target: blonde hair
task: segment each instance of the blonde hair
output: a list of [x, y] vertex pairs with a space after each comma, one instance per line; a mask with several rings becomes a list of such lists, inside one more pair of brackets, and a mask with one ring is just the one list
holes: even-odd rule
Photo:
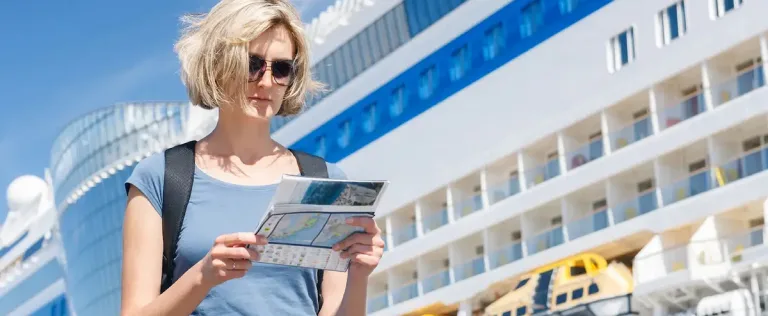
[[291, 83], [288, 87], [278, 115], [292, 115], [300, 113], [308, 93], [318, 90], [322, 85], [312, 79], [309, 61], [309, 45], [304, 35], [303, 24], [296, 9], [286, 0], [222, 0], [212, 8], [208, 14], [184, 16], [183, 20], [187, 25], [175, 47], [181, 63], [182, 80], [186, 87], [191, 102], [204, 108], [211, 109], [227, 104], [238, 104], [243, 105], [247, 103], [246, 94], [249, 65], [249, 42], [274, 26], [285, 26], [294, 45], [295, 74]]

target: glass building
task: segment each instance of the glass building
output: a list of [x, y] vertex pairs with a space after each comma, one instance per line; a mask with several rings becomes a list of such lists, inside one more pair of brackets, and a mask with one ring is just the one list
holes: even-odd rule
[[67, 263], [66, 274], [67, 293], [76, 315], [119, 315], [122, 244], [122, 225], [126, 198], [124, 183], [131, 173], [136, 163], [151, 154], [194, 138], [198, 138], [208, 132], [215, 125], [216, 112], [204, 110], [186, 103], [146, 103], [142, 104], [123, 104], [101, 109], [84, 116], [67, 126], [53, 144], [50, 169], [56, 194], [55, 202], [60, 213], [60, 229]]

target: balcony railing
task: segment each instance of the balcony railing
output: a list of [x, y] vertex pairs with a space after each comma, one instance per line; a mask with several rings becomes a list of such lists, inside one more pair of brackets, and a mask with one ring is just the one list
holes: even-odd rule
[[393, 303], [396, 304], [416, 297], [419, 295], [418, 290], [418, 283], [412, 282], [408, 284], [401, 287], [393, 292]]
[[553, 159], [542, 165], [535, 166], [525, 172], [526, 178], [526, 184], [529, 189], [544, 182], [556, 177], [560, 175], [559, 159]]
[[718, 186], [722, 186], [741, 179], [755, 174], [765, 170], [768, 168], [768, 147], [762, 147], [762, 148], [748, 152], [740, 157], [719, 165], [718, 167], [714, 168], [714, 178]]
[[527, 254], [531, 255], [542, 251], [559, 245], [564, 242], [563, 233], [563, 229], [561, 225], [539, 234], [526, 240]]
[[422, 219], [422, 223], [424, 234], [430, 232], [440, 227], [444, 226], [448, 224], [448, 214], [447, 209], [444, 208], [439, 211], [429, 214]]
[[489, 254], [490, 268], [494, 269], [507, 264], [523, 258], [522, 245], [520, 242], [514, 242], [516, 243], [509, 244]]
[[688, 265], [688, 244], [671, 247], [658, 252], [640, 257], [635, 257], [633, 265], [633, 271], [636, 284], [646, 283], [652, 281], [663, 278], [672, 273], [687, 269]]
[[414, 223], [410, 223], [405, 225], [404, 225], [399, 228], [397, 233], [393, 236], [395, 240], [394, 241], [397, 246], [413, 239], [417, 237], [416, 224]]
[[736, 76], [728, 79], [712, 87], [713, 106], [717, 107], [731, 100], [744, 95], [758, 88], [765, 86], [765, 83], [762, 64], [757, 64], [752, 68], [742, 72]]
[[610, 134], [610, 138], [612, 147], [612, 150], [617, 150], [641, 140], [653, 134], [653, 129], [651, 123], [650, 117], [645, 117], [634, 122]]
[[705, 112], [706, 108], [704, 95], [701, 91], [694, 95], [690, 96], [682, 102], [669, 106], [661, 111], [663, 114], [661, 125], [667, 128], [671, 127], [679, 123], [689, 119], [701, 113]]
[[574, 169], [589, 162], [593, 161], [603, 156], [604, 152], [603, 143], [602, 137], [591, 141], [567, 153], [567, 162], [568, 170]]
[[463, 263], [453, 267], [454, 273], [454, 277], [457, 282], [485, 272], [484, 259], [483, 255], [472, 259]]
[[448, 269], [444, 269], [441, 271], [433, 274], [427, 277], [421, 281], [424, 294], [435, 290], [441, 288], [450, 284], [450, 273]]
[[375, 295], [368, 299], [368, 312], [371, 313], [387, 308], [389, 306], [387, 293], [385, 292], [386, 293], [382, 293]]
[[730, 262], [739, 262], [743, 260], [742, 255], [744, 251], [750, 248], [764, 244], [764, 231], [763, 227], [756, 227], [749, 231], [728, 238], [724, 243], [726, 247], [726, 252], [729, 256]]
[[566, 224], [569, 240], [573, 240], [591, 233], [607, 228], [609, 224], [608, 217], [608, 213], [606, 209], [593, 213]]
[[490, 204], [494, 204], [509, 197], [519, 193], [520, 191], [520, 180], [518, 176], [512, 176], [507, 180], [493, 185], [489, 187], [489, 193]]
[[713, 186], [711, 174], [710, 170], [708, 168], [707, 170], [699, 171], [683, 179], [670, 184], [666, 185], [661, 188], [661, 193], [664, 205], [669, 205], [710, 190]]
[[465, 199], [460, 201], [454, 205], [454, 214], [456, 219], [464, 217], [482, 209], [483, 208], [482, 197], [481, 193], [476, 193]]
[[655, 190], [649, 190], [628, 201], [622, 202], [610, 207], [613, 214], [614, 223], [618, 224], [655, 210], [659, 207], [658, 206]]

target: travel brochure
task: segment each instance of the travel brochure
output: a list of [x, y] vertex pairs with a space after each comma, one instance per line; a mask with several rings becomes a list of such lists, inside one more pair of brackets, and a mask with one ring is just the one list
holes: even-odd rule
[[373, 218], [382, 195], [388, 185], [388, 181], [361, 181], [303, 177], [285, 175], [279, 185], [267, 212], [262, 219], [257, 230], [258, 234], [267, 237], [269, 244], [255, 248], [261, 254], [258, 262], [338, 271], [346, 271], [349, 265], [350, 258], [342, 259], [339, 252], [331, 249], [333, 245], [355, 233], [365, 231], [362, 227], [353, 226], [346, 224], [346, 218], [364, 216]]

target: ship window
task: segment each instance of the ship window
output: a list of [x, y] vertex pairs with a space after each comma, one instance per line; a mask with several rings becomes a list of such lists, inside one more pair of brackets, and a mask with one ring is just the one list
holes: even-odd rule
[[514, 289], [518, 289], [526, 285], [529, 279], [527, 278], [525, 279], [524, 279], [518, 283], [517, 287]]
[[505, 312], [501, 315], [504, 316], [511, 316], [511, 312], [509, 311]]
[[584, 266], [572, 266], [574, 267], [570, 267], [570, 272], [571, 276], [577, 276], [582, 275], [586, 273], [586, 270]]
[[592, 283], [588, 288], [588, 295], [592, 295], [593, 294], [598, 293], [599, 289], [598, 285], [596, 283]]
[[633, 61], [636, 57], [635, 53], [634, 32], [634, 27], [630, 27], [609, 40], [608, 51], [609, 71], [612, 73], [618, 71]]
[[564, 293], [557, 295], [556, 299], [556, 303], [557, 305], [565, 303], [567, 300], [567, 293]]
[[523, 307], [519, 307], [516, 311], [516, 315], [518, 316], [521, 316], [526, 314], [527, 308], [526, 306], [521, 306]]
[[666, 45], [684, 34], [687, 30], [685, 11], [685, 1], [680, 1], [669, 6], [657, 14], [657, 31], [659, 46]]
[[572, 299], [577, 300], [575, 299], [580, 299], [583, 295], [583, 288], [578, 288], [580, 289], [575, 289], [572, 293]]

